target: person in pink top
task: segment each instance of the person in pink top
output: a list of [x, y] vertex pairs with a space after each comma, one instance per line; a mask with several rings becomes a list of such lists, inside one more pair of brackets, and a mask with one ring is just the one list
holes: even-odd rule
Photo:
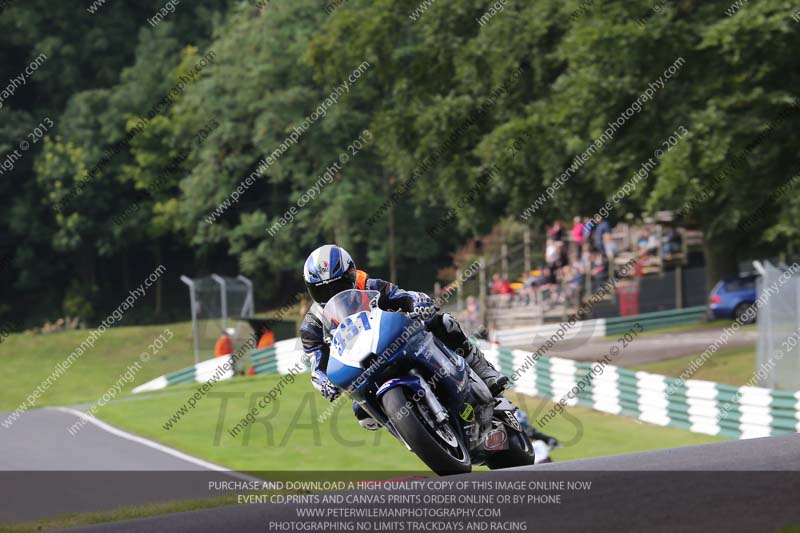
[[580, 216], [575, 216], [573, 220], [573, 226], [571, 230], [571, 238], [569, 248], [569, 255], [570, 263], [575, 263], [578, 261], [582, 244], [584, 240], [583, 229], [584, 231], [584, 225]]
[[582, 244], [584, 239], [583, 232], [584, 225], [580, 216], [575, 216], [573, 220], [573, 227], [571, 231], [572, 237], [573, 242], [577, 243], [578, 245]]

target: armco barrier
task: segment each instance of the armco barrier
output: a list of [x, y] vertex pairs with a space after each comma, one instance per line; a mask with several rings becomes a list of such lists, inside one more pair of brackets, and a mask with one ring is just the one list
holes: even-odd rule
[[[201, 362], [192, 366], [157, 378], [134, 388], [131, 392], [136, 393], [161, 389], [172, 385], [197, 382], [206, 382], [216, 375], [218, 381], [232, 378], [234, 374], [233, 370], [224, 371], [220, 367], [230, 360], [230, 356], [223, 356]], [[251, 360], [256, 374], [285, 374], [292, 368], [302, 355], [298, 337], [277, 342], [268, 348], [251, 352]]]
[[[514, 383], [514, 390], [523, 394], [545, 398], [557, 403], [564, 399], [563, 406], [580, 405], [604, 412], [631, 417], [657, 425], [684, 428], [693, 432], [737, 438], [748, 438], [800, 432], [800, 392], [786, 392], [754, 387], [736, 387], [700, 380], [683, 380], [596, 363], [589, 363], [544, 356], [535, 361], [532, 352], [502, 347], [482, 341], [481, 346], [487, 358], [505, 374], [511, 377], [517, 369], [527, 368]], [[284, 374], [299, 361], [303, 361], [303, 354], [295, 338], [251, 354], [257, 373]], [[157, 389], [178, 383], [207, 381], [225, 358], [218, 358], [159, 378], [136, 388], [134, 392]], [[544, 428], [550, 420], [541, 417], [545, 413], [540, 413], [540, 419], [530, 421], [534, 427]], [[229, 379], [233, 374], [229, 372], [222, 379]]]
[[[702, 380], [684, 380], [597, 363], [578, 362], [566, 359], [542, 357], [534, 362], [532, 352], [488, 345], [484, 345], [487, 357], [498, 364], [504, 374], [511, 376], [515, 370], [529, 363], [528, 368], [514, 384], [514, 389], [520, 393], [546, 398], [557, 403], [563, 399], [565, 406], [581, 405], [605, 412], [632, 417], [652, 424], [684, 428], [694, 432], [738, 438], [749, 438], [800, 432], [800, 392], [786, 392], [754, 387], [735, 387]], [[549, 420], [545, 417], [530, 421], [534, 427], [544, 427]]]
[[256, 374], [268, 374], [272, 373], [285, 374], [299, 362], [303, 362], [307, 370], [308, 364], [303, 356], [299, 338], [292, 338], [275, 343], [274, 345], [262, 350], [256, 350], [251, 353], [251, 359]]
[[[627, 331], [636, 323], [641, 324], [645, 330], [689, 324], [699, 322], [704, 318], [706, 311], [704, 306], [694, 307], [604, 319], [597, 319], [578, 321], [570, 328], [567, 337], [573, 336], [588, 337], [592, 338], [613, 335]], [[550, 336], [559, 328], [561, 324], [556, 323], [528, 327], [494, 331], [489, 339], [504, 346], [514, 346], [531, 345], [535, 338], [546, 338]]]
[[227, 369], [222, 367], [230, 361], [230, 356], [221, 356], [209, 360], [203, 361], [192, 366], [175, 372], [164, 375], [136, 387], [131, 392], [136, 393], [162, 389], [168, 386], [187, 383], [192, 383], [196, 382], [200, 383], [209, 381], [212, 377], [217, 376], [217, 381], [231, 378], [234, 374], [233, 369]]

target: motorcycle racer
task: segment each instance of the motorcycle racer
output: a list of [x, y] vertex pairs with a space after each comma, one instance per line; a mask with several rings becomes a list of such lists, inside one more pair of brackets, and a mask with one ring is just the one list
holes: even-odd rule
[[[433, 300], [425, 293], [403, 290], [388, 281], [371, 278], [363, 271], [356, 269], [356, 265], [347, 251], [335, 244], [328, 244], [318, 248], [309, 255], [304, 265], [304, 279], [306, 287], [314, 303], [306, 314], [300, 329], [300, 336], [306, 356], [310, 359], [312, 366], [311, 380], [313, 385], [327, 400], [334, 401], [342, 392], [329, 381], [325, 372], [329, 355], [329, 347], [326, 343], [322, 317], [323, 306], [336, 294], [348, 289], [372, 290], [380, 293], [378, 306], [385, 311], [403, 311], [425, 322], [427, 329], [449, 348], [464, 358], [466, 362], [486, 384], [494, 397], [499, 394], [508, 386], [508, 380], [489, 363], [479, 348], [468, 340], [457, 320], [451, 314], [439, 312]], [[361, 426], [374, 431], [379, 428], [378, 423], [354, 402], [354, 413]]]

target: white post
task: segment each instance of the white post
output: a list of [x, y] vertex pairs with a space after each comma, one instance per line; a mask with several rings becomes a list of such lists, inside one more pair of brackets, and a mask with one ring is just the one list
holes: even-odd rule
[[525, 272], [531, 272], [531, 233], [530, 228], [525, 228], [524, 233], [524, 266]]
[[226, 284], [224, 278], [216, 274], [211, 274], [212, 279], [220, 285], [221, 302], [222, 326], [223, 332], [227, 327], [227, 303]]
[[199, 351], [199, 335], [197, 318], [196, 313], [197, 309], [196, 304], [195, 286], [193, 280], [184, 275], [182, 275], [180, 279], [190, 288], [190, 300], [192, 321], [193, 337], [193, 345], [196, 364], [200, 362]]
[[456, 308], [458, 313], [461, 313], [464, 308], [464, 288], [467, 280], [463, 280], [463, 271], [459, 269], [456, 273], [456, 279], [459, 284], [456, 288]]
[[487, 292], [487, 283], [485, 259], [482, 256], [479, 261], [479, 294], [480, 316], [480, 320], [482, 328], [487, 328], [488, 309], [487, 308], [488, 303]]
[[243, 304], [242, 315], [244, 317], [252, 317], [255, 315], [254, 310], [253, 284], [250, 279], [240, 274], [236, 278], [247, 286], [248, 290], [244, 305]]
[[501, 244], [501, 265], [502, 275], [504, 279], [508, 277], [509, 273], [508, 256], [508, 247], [505, 241]]

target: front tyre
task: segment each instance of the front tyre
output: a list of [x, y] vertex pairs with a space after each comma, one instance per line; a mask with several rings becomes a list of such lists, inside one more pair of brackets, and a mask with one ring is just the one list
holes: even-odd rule
[[488, 455], [486, 461], [487, 466], [493, 470], [521, 466], [533, 465], [535, 461], [535, 453], [534, 448], [530, 440], [526, 434], [506, 427], [509, 441], [509, 448], [505, 450]]
[[427, 411], [427, 406], [410, 400], [408, 392], [402, 387], [396, 387], [387, 391], [380, 400], [385, 414], [392, 422], [393, 426], [420, 459], [438, 475], [449, 475], [471, 472], [471, 460], [469, 452], [462, 439], [447, 422], [444, 427], [437, 427]]

